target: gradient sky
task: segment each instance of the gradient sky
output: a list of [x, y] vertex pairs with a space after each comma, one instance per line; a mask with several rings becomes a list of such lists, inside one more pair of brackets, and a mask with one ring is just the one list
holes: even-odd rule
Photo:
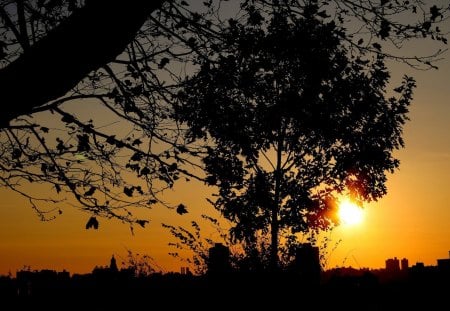
[[[331, 232], [327, 268], [343, 266], [382, 268], [387, 258], [408, 258], [411, 265], [421, 261], [426, 265], [436, 265], [437, 258], [448, 258], [450, 248], [450, 56], [447, 52], [444, 60], [439, 63], [439, 70], [425, 71], [416, 71], [402, 65], [394, 64], [391, 68], [394, 81], [406, 72], [416, 78], [417, 86], [409, 114], [410, 120], [404, 127], [405, 148], [395, 153], [401, 161], [400, 169], [388, 177], [388, 194], [377, 202], [365, 205], [363, 223], [351, 227], [343, 225]], [[6, 189], [0, 189], [0, 274], [14, 273], [19, 269], [29, 265], [33, 269], [54, 269], [59, 271], [65, 269], [73, 273], [88, 273], [97, 265], [107, 265], [112, 254], [118, 258], [119, 267], [128, 250], [151, 256], [163, 271], [177, 271], [185, 264], [167, 254], [174, 250], [166, 245], [170, 241], [174, 241], [166, 229], [162, 228], [161, 223], [186, 225], [192, 220], [198, 220], [201, 213], [211, 214], [212, 209], [205, 200], [206, 189], [200, 184], [193, 182], [188, 184], [178, 183], [173, 190], [166, 192], [165, 198], [173, 203], [184, 202], [191, 213], [182, 216], [162, 207], [144, 213], [151, 221], [147, 228], [136, 228], [132, 236], [128, 226], [113, 220], [100, 219], [100, 230], [84, 230], [89, 215], [70, 208], [64, 208], [64, 213], [52, 222], [41, 222], [26, 200]], [[214, 238], [214, 231], [207, 236]], [[421, 48], [416, 46], [413, 54]]]

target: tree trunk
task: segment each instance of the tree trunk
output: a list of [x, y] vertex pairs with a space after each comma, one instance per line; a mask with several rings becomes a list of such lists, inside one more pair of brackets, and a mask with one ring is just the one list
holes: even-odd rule
[[137, 0], [118, 0], [114, 1], [100, 0], [87, 1], [85, 6], [74, 13], [9, 65], [0, 71], [0, 101], [3, 110], [0, 115], [0, 128], [8, 127], [10, 121], [17, 117], [31, 113], [34, 109], [43, 105], [66, 94], [91, 72], [114, 60], [135, 37], [137, 33], [152, 12], [160, 7], [166, 0], [155, 0], [151, 1]]
[[271, 272], [276, 272], [278, 269], [278, 234], [279, 230], [278, 215], [278, 209], [279, 209], [277, 204], [273, 204], [275, 205], [272, 208], [272, 212], [271, 219], [272, 217], [271, 226], [271, 238], [270, 259], [270, 267]]
[[282, 175], [282, 156], [284, 136], [284, 127], [281, 125], [277, 147], [277, 154], [275, 176], [274, 198], [273, 203], [271, 214], [271, 237], [270, 260], [270, 270], [273, 272], [277, 272], [279, 267], [279, 259], [278, 255], [279, 241], [279, 219], [278, 219], [280, 207], [280, 191]]

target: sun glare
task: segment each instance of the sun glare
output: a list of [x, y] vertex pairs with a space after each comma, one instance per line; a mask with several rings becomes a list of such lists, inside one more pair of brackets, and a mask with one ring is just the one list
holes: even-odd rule
[[348, 199], [345, 199], [340, 202], [339, 207], [339, 218], [343, 224], [348, 225], [355, 225], [361, 223], [363, 219], [363, 209], [359, 206]]

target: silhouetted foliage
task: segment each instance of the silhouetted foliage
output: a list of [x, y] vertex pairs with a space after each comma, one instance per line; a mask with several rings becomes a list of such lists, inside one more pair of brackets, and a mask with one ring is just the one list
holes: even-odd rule
[[[192, 267], [194, 272], [199, 275], [205, 274], [207, 270], [208, 250], [215, 242], [209, 237], [205, 237], [202, 233], [200, 225], [195, 221], [191, 221], [190, 226], [187, 228], [180, 226], [176, 226], [164, 223], [162, 225], [165, 229], [169, 230], [170, 234], [177, 240], [174, 242], [169, 242], [168, 245], [174, 248], [174, 251], [170, 252], [169, 255]], [[226, 245], [229, 246], [229, 241], [227, 233], [220, 226], [218, 220], [208, 216], [202, 215], [203, 220], [213, 225]]]
[[132, 252], [131, 250], [127, 250], [127, 256], [122, 264], [126, 266], [130, 271], [132, 271], [134, 276], [138, 278], [144, 278], [149, 276], [153, 273], [157, 272], [155, 265], [157, 266], [152, 257], [146, 254], [141, 254]]
[[[257, 242], [249, 244], [232, 238], [230, 231], [233, 223], [225, 219], [218, 219], [205, 214], [201, 214], [201, 221], [191, 221], [189, 226], [176, 226], [163, 223], [163, 227], [168, 230], [171, 235], [175, 240], [169, 241], [168, 245], [174, 250], [168, 253], [183, 264], [188, 265], [196, 275], [207, 275], [209, 269], [210, 257], [209, 250], [218, 243], [228, 248], [229, 252], [229, 263], [232, 274], [245, 275], [265, 275], [270, 262], [270, 238], [266, 235], [262, 235], [258, 236]], [[329, 258], [341, 242], [341, 240], [334, 241], [330, 233], [325, 235], [311, 231], [308, 233], [304, 233], [300, 240], [289, 237], [284, 245], [279, 245], [280, 253], [279, 267], [281, 271], [288, 272], [295, 270], [295, 261], [298, 260], [296, 252], [300, 242], [310, 244], [317, 245], [319, 249], [319, 264], [322, 270], [326, 270]]]
[[91, 216], [86, 224], [86, 229], [91, 229], [89, 228], [98, 229], [99, 224], [97, 219], [95, 218], [97, 217], [92, 216], [92, 218]]
[[336, 223], [334, 196], [347, 191], [357, 200], [376, 200], [386, 194], [386, 174], [398, 168], [399, 162], [391, 152], [403, 146], [402, 127], [405, 122], [415, 83], [411, 77], [404, 77], [403, 83], [395, 89], [397, 97], [387, 95], [389, 73], [384, 63], [384, 56], [364, 53], [352, 54], [342, 38], [344, 30], [333, 21], [324, 21], [316, 5], [306, 6], [297, 13], [275, 5], [270, 12], [261, 12], [248, 4], [246, 21], [229, 20], [227, 28], [223, 30], [224, 40], [211, 59], [197, 58], [200, 68], [196, 74], [184, 82], [184, 90], [179, 93], [179, 105], [176, 110], [176, 117], [188, 125], [187, 140], [205, 141], [207, 154], [203, 159], [207, 184], [218, 187], [217, 198], [213, 203], [223, 216], [235, 224], [231, 231], [232, 237], [249, 245], [257, 243], [257, 236], [270, 234], [271, 267], [278, 267], [280, 234], [295, 246], [297, 235], [314, 230], [326, 230]]
[[[181, 8], [177, 5], [167, 3], [164, 10], [150, 14], [156, 8], [160, 8], [164, 1], [115, 3], [96, 1], [59, 2], [23, 1], [24, 7], [19, 6], [23, 2], [1, 3], [0, 9], [4, 17], [8, 16], [13, 20], [2, 19], [8, 54], [4, 56], [0, 73], [2, 100], [9, 107], [2, 115], [1, 184], [27, 197], [32, 206], [43, 220], [51, 219], [62, 212], [66, 200], [85, 211], [96, 216], [119, 219], [127, 223], [143, 226], [149, 221], [133, 217], [134, 209], [140, 207], [150, 208], [161, 202], [159, 194], [184, 175], [187, 179], [196, 177], [180, 167], [187, 155], [186, 143], [178, 139], [178, 128], [167, 116], [170, 109], [165, 98], [176, 85], [176, 77], [170, 64], [186, 63], [194, 49], [182, 43], [184, 39], [171, 39], [163, 27], [175, 27], [176, 20], [171, 15]], [[142, 23], [135, 29], [121, 27], [122, 23]], [[175, 15], [179, 18], [190, 12], [185, 9]], [[89, 27], [98, 29], [103, 35], [90, 31]], [[43, 74], [40, 80], [29, 73]], [[83, 76], [73, 78], [86, 70]], [[128, 41], [124, 44], [121, 40], [126, 37]], [[105, 55], [108, 45], [111, 50]], [[88, 109], [80, 108], [84, 103]]]
[[[385, 49], [386, 44], [398, 48], [407, 40], [428, 38], [445, 44], [444, 32], [438, 26], [448, 12], [448, 7], [422, 3], [418, 0], [401, 2], [395, 1], [235, 1], [151, 1], [47, 1], [0, 1], [0, 100], [4, 107], [0, 117], [1, 136], [0, 159], [0, 185], [25, 196], [44, 221], [62, 213], [61, 203], [70, 198], [74, 205], [94, 216], [119, 219], [126, 223], [145, 225], [147, 221], [133, 217], [133, 206], [150, 208], [161, 201], [160, 194], [181, 178], [197, 178], [197, 162], [190, 157], [204, 152], [180, 136], [180, 127], [170, 118], [172, 97], [179, 88], [180, 81], [198, 65], [195, 55], [204, 63], [208, 58], [213, 64], [220, 49], [227, 45], [229, 24], [246, 19], [256, 27], [270, 10], [279, 8], [295, 15], [304, 12], [306, 7], [328, 23], [332, 20], [340, 27], [340, 38], [352, 53], [371, 53], [425, 68], [432, 68], [441, 51], [424, 56], [402, 54], [402, 50]], [[240, 5], [254, 7], [253, 11], [240, 10]], [[408, 17], [407, 22], [401, 22], [404, 16]]]
[[183, 204], [179, 204], [176, 210], [177, 213], [181, 215], [188, 213], [188, 212], [185, 205]]

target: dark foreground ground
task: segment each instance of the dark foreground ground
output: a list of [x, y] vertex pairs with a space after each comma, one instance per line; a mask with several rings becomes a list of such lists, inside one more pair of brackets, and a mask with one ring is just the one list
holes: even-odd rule
[[33, 292], [19, 294], [2, 291], [0, 310], [450, 310], [450, 285], [448, 281], [434, 282], [420, 281], [383, 284], [375, 282], [349, 282], [341, 280], [319, 284], [300, 284], [297, 280], [270, 277], [215, 279], [192, 277], [163, 280], [134, 280], [125, 282], [116, 280], [103, 280], [95, 282], [81, 282], [35, 287]]

